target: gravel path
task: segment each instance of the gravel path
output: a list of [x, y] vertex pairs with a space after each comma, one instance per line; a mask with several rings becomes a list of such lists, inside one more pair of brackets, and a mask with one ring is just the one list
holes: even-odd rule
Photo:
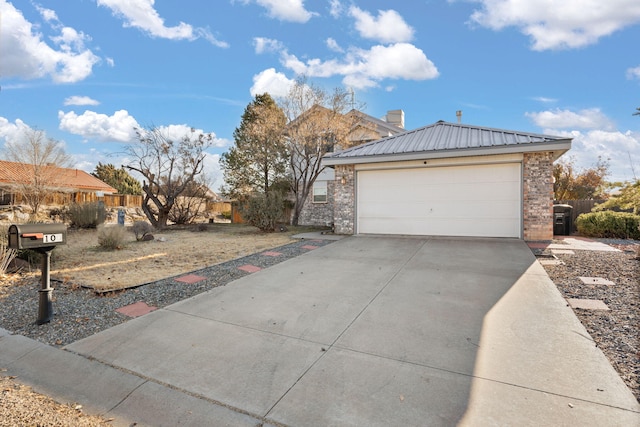
[[124, 306], [142, 301], [151, 306], [161, 308], [219, 286], [225, 285], [250, 273], [237, 269], [248, 264], [263, 268], [274, 265], [312, 250], [303, 247], [308, 245], [320, 247], [333, 242], [329, 240], [301, 240], [270, 250], [282, 254], [277, 256], [262, 255], [265, 251], [191, 272], [208, 279], [192, 284], [182, 283], [175, 280], [178, 276], [161, 280], [131, 289], [102, 294], [97, 294], [92, 290], [69, 286], [65, 283], [52, 281], [54, 318], [50, 323], [38, 326], [35, 322], [38, 312], [38, 292], [39, 284], [31, 280], [5, 289], [5, 295], [0, 295], [0, 327], [13, 333], [21, 335], [55, 346], [60, 347], [127, 321], [131, 318], [114, 310]]
[[[602, 300], [610, 310], [591, 310], [574, 308], [575, 313], [590, 334], [596, 344], [602, 351], [636, 397], [640, 402], [640, 260], [637, 259], [640, 242], [631, 240], [609, 239], [593, 239], [621, 250], [623, 252], [606, 252], [582, 250], [574, 250], [575, 254], [560, 254], [554, 255], [564, 263], [557, 266], [545, 265], [545, 269], [564, 297], [568, 299], [587, 299]], [[599, 277], [614, 282], [614, 285], [585, 284], [579, 277]], [[550, 249], [532, 251], [544, 257], [553, 255]], [[553, 241], [560, 244], [564, 241]]]

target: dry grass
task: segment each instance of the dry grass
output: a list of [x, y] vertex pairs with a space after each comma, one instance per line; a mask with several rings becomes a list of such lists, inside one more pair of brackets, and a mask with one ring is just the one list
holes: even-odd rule
[[51, 271], [52, 277], [74, 285], [89, 287], [99, 291], [118, 290], [154, 281], [195, 270], [292, 242], [291, 235], [301, 231], [297, 229], [281, 233], [263, 233], [251, 226], [224, 224], [207, 224], [207, 227], [171, 228], [154, 233], [155, 241], [137, 242], [133, 233], [127, 233], [127, 241], [122, 249], [113, 251], [104, 250], [98, 246], [98, 234], [96, 230], [69, 230], [66, 245], [57, 247], [54, 251]]
[[83, 414], [81, 405], [66, 405], [58, 403], [48, 397], [35, 392], [29, 387], [17, 383], [13, 377], [3, 376], [0, 371], [0, 417], [0, 426], [109, 426], [108, 420], [101, 417]]

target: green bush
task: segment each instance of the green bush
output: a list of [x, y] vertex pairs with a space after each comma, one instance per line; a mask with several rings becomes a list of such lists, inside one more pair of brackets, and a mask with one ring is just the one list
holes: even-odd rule
[[246, 203], [240, 205], [240, 212], [245, 221], [249, 224], [258, 228], [262, 231], [271, 232], [275, 230], [277, 222], [282, 215], [284, 206], [282, 196], [278, 193], [270, 193], [267, 195], [262, 194], [250, 197]]
[[111, 250], [122, 249], [126, 242], [126, 229], [122, 226], [116, 225], [108, 226], [100, 225], [98, 228], [98, 242], [99, 246], [105, 249]]
[[69, 207], [65, 215], [65, 217], [69, 223], [70, 227], [83, 228], [83, 229], [96, 228], [106, 220], [106, 210], [103, 204], [95, 203], [83, 203], [85, 204], [72, 203]]
[[577, 230], [581, 235], [593, 237], [618, 238], [631, 239], [640, 239], [640, 216], [631, 213], [607, 211], [593, 212], [579, 215], [576, 221]]
[[224, 219], [231, 220], [232, 218], [232, 212], [230, 211], [225, 211], [221, 213], [221, 215]]

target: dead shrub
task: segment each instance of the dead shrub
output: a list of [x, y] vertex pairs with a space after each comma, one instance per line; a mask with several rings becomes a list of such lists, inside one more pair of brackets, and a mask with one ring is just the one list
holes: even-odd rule
[[0, 275], [5, 274], [10, 264], [17, 255], [17, 250], [8, 247], [8, 227], [4, 226], [0, 226]]
[[153, 232], [153, 228], [149, 222], [143, 221], [135, 221], [132, 227], [132, 231], [134, 234], [137, 241], [141, 241], [144, 240], [145, 236]]
[[124, 247], [126, 240], [126, 232], [124, 227], [118, 225], [112, 226], [108, 226], [100, 225], [98, 228], [98, 242], [99, 246], [105, 249], [110, 250], [122, 249]]

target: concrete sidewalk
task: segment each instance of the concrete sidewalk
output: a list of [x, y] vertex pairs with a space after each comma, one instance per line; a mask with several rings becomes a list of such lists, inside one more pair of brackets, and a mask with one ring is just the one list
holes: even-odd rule
[[523, 241], [499, 239], [433, 239], [378, 237], [351, 237], [245, 277], [227, 285], [151, 313], [72, 344], [61, 350], [0, 330], [0, 365], [24, 382], [60, 400], [83, 403], [85, 410], [116, 418], [114, 425], [256, 425], [441, 425], [640, 425], [640, 405], [596, 346]]

